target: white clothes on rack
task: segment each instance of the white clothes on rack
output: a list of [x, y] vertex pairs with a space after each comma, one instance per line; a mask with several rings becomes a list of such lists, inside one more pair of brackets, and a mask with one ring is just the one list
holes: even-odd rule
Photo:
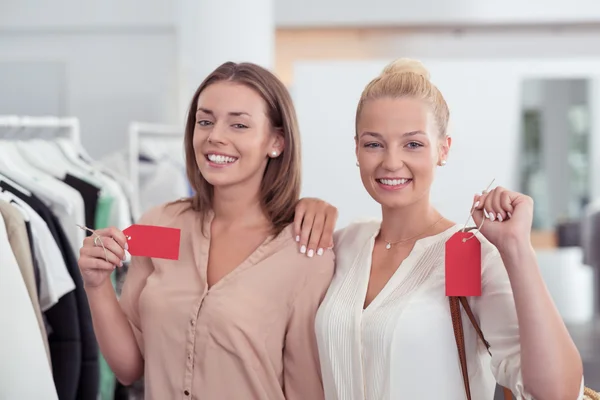
[[47, 204], [56, 215], [68, 239], [74, 254], [78, 254], [85, 237], [85, 232], [79, 229], [72, 229], [78, 225], [85, 225], [85, 210], [83, 200], [80, 194], [74, 189], [60, 181], [55, 180], [53, 186], [57, 187], [55, 194], [59, 196], [60, 200], [51, 202], [46, 196], [47, 192], [46, 190], [33, 189], [32, 192], [42, 199], [47, 201]]
[[[51, 203], [61, 203], [61, 196], [55, 193], [56, 186], [54, 186], [55, 180], [44, 171], [37, 169], [22, 158], [19, 152], [15, 150], [14, 145], [11, 141], [0, 140], [0, 172], [7, 176], [13, 180], [18, 181], [21, 186], [33, 192], [32, 188], [36, 188], [40, 191], [44, 192], [44, 200]], [[72, 212], [69, 207], [66, 212]]]
[[[0, 165], [0, 170], [10, 178], [19, 181], [20, 185], [24, 187], [36, 195], [49, 207], [55, 212], [68, 238], [74, 253], [77, 254], [85, 237], [85, 233], [80, 230], [71, 229], [74, 225], [85, 225], [85, 210], [83, 200], [79, 192], [42, 169], [46, 165], [36, 161], [34, 165], [29, 163], [30, 160], [39, 160], [45, 157], [41, 154], [30, 154], [25, 158], [21, 156], [26, 146], [16, 144], [10, 141], [1, 141], [0, 146], [7, 146], [12, 150], [9, 155], [5, 153], [5, 161], [15, 163], [19, 170], [13, 168], [9, 170]], [[23, 178], [23, 172], [30, 174], [31, 178]], [[33, 145], [29, 150], [34, 151]], [[54, 165], [59, 164], [55, 161]]]
[[[177, 162], [164, 156], [160, 159], [156, 160], [141, 161], [139, 164], [139, 188], [140, 210], [141, 213], [155, 206], [171, 201], [176, 200], [189, 195], [189, 187], [185, 173], [185, 169]], [[100, 160], [103, 166], [115, 175], [124, 176], [129, 176], [129, 154], [125, 151], [120, 151], [107, 155]]]
[[69, 273], [60, 250], [57, 245], [47, 225], [39, 215], [27, 204], [17, 197], [7, 192], [0, 192], [0, 198], [12, 204], [21, 212], [25, 219], [31, 223], [31, 229], [34, 239], [33, 248], [40, 270], [40, 280], [39, 295], [40, 307], [43, 312], [48, 310], [57, 303], [61, 297], [75, 289], [75, 284]]
[[[12, 370], [12, 361], [19, 349], [4, 353], [3, 340], [10, 344], [12, 339], [0, 332], [0, 354], [3, 359], [10, 359], [11, 375], [7, 373], [0, 374], [0, 398], [75, 398], [96, 399], [101, 395], [105, 398], [105, 383], [112, 373], [105, 363], [101, 363], [90, 312], [77, 262], [79, 250], [87, 233], [76, 225], [99, 229], [113, 225], [122, 229], [132, 224], [130, 202], [120, 185], [96, 166], [79, 144], [79, 123], [73, 118], [11, 118], [9, 122], [0, 116], [0, 200], [16, 210], [24, 217], [16, 223], [21, 228], [7, 232], [8, 239], [0, 235], [0, 255], [4, 257], [7, 240], [17, 240], [16, 235], [28, 234], [29, 245], [19, 249], [27, 255], [16, 259], [17, 267], [32, 274], [20, 276], [23, 286], [35, 289], [37, 302], [30, 299], [31, 308], [42, 311], [35, 330], [27, 321], [27, 315], [11, 315], [8, 323], [22, 328], [22, 337], [32, 362], [43, 357], [48, 368], [48, 358], [45, 350], [30, 346], [29, 336], [36, 334], [47, 339], [50, 356], [54, 389], [40, 388], [40, 394], [12, 392], [4, 396], [2, 380], [7, 376], [25, 387], [34, 375], [36, 385], [44, 376], [33, 368]], [[3, 257], [0, 264], [0, 289], [6, 281], [8, 261]], [[4, 316], [3, 306], [10, 306], [13, 300], [11, 292], [1, 289], [0, 293], [11, 296], [0, 305], [0, 315]], [[28, 265], [24, 259], [32, 259]]]
[[33, 307], [15, 257], [9, 244], [4, 219], [0, 215], [0, 314], [2, 318], [2, 329], [0, 329], [0, 354], [3, 362], [0, 362], [0, 399], [38, 399], [53, 400], [58, 398], [51, 371]]

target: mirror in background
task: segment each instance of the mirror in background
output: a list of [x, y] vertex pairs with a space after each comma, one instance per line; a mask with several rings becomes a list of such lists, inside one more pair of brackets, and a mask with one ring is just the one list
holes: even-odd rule
[[580, 246], [579, 223], [590, 197], [590, 115], [589, 102], [590, 82], [586, 79], [528, 79], [522, 82], [520, 167], [520, 190], [533, 198], [535, 203], [532, 239], [535, 247], [553, 247]]

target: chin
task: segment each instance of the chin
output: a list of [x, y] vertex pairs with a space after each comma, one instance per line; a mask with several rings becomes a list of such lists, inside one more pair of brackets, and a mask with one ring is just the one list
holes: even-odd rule
[[204, 179], [211, 185], [216, 188], [217, 187], [226, 187], [234, 185], [238, 183], [239, 183], [239, 179], [235, 179], [234, 177], [218, 176], [218, 177], [203, 174]]
[[216, 173], [209, 171], [204, 170], [204, 168], [200, 168], [200, 173], [205, 180], [211, 185], [216, 187], [219, 186], [227, 186], [233, 184], [237, 181], [236, 177], [232, 174], [222, 173]]
[[395, 196], [395, 198], [391, 196], [373, 196], [374, 200], [378, 202], [382, 207], [395, 209], [402, 208], [409, 206], [415, 203], [415, 199], [410, 196]]

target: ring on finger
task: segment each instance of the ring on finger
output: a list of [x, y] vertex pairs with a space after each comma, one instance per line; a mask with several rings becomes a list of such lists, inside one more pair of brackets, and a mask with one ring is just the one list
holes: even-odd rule
[[98, 247], [102, 245], [100, 244], [98, 244], [98, 240], [101, 240], [101, 237], [100, 236], [96, 236], [94, 239], [93, 243], [95, 244], [93, 245]]

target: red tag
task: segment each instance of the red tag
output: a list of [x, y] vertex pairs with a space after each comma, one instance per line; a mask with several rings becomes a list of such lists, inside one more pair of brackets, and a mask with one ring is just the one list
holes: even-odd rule
[[139, 256], [177, 260], [179, 256], [180, 238], [180, 229], [156, 226], [135, 224], [127, 228], [123, 231], [128, 240], [128, 252], [133, 256]]
[[446, 296], [481, 296], [481, 242], [470, 232], [463, 232], [459, 231], [452, 236], [446, 243], [445, 252], [445, 270]]

